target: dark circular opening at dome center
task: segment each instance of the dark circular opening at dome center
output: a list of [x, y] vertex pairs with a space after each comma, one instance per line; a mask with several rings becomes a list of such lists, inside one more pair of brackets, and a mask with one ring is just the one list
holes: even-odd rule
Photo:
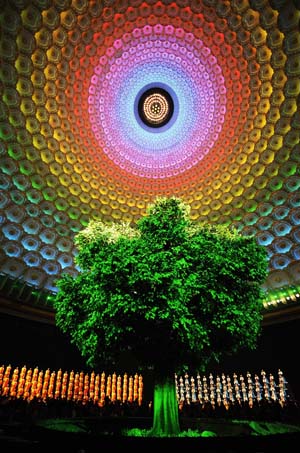
[[140, 117], [144, 124], [150, 127], [157, 128], [161, 127], [165, 125], [169, 122], [172, 117], [174, 110], [174, 104], [173, 100], [171, 96], [167, 91], [162, 88], [158, 87], [152, 87], [144, 92], [141, 96], [138, 102], [138, 112]]

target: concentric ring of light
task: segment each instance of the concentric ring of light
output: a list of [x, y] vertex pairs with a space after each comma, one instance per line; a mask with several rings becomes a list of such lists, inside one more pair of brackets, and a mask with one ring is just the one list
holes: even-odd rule
[[[160, 134], [161, 141], [155, 140], [155, 150], [163, 149], [163, 143], [162, 139], [167, 142], [169, 134], [161, 134], [164, 132], [173, 127], [178, 117], [179, 111], [179, 100], [173, 88], [168, 84], [161, 81], [165, 79], [165, 75], [159, 70], [160, 74], [156, 74], [160, 81], [153, 82], [142, 87], [136, 95], [134, 101], [134, 113], [137, 124], [143, 129], [151, 134], [156, 133]], [[145, 96], [146, 93], [151, 93], [153, 92], [159, 92], [163, 94], [169, 102], [170, 110], [167, 120], [158, 127], [154, 127], [142, 119], [140, 112], [140, 105]], [[174, 83], [176, 77], [174, 74], [173, 83], [178, 90], [179, 86]], [[165, 71], [172, 71], [171, 67]], [[145, 71], [143, 68], [142, 75], [144, 75]], [[151, 67], [152, 72], [155, 69]], [[151, 151], [151, 145], [148, 150]], [[152, 137], [149, 134], [149, 139]], [[156, 67], [155, 71], [157, 71]]]
[[[112, 48], [106, 53], [110, 56], [99, 62], [91, 79], [88, 95], [90, 118], [95, 137], [105, 154], [120, 168], [136, 176], [154, 179], [161, 179], [178, 175], [195, 166], [210, 151], [218, 137], [224, 121], [226, 88], [216, 58], [212, 57], [201, 41], [197, 39], [187, 55], [184, 31], [181, 38], [177, 38], [176, 45], [168, 35], [160, 36], [160, 41], [154, 39], [148, 41], [146, 47], [143, 33], [141, 33], [139, 39], [128, 34], [127, 42], [122, 44], [118, 49]], [[174, 114], [170, 122], [159, 129], [159, 133], [153, 134], [153, 128], [143, 127], [143, 122], [137, 120], [137, 106], [136, 100], [146, 89], [154, 86], [160, 86], [170, 93], [174, 102]], [[143, 57], [136, 58], [141, 52]], [[116, 122], [120, 126], [116, 129]], [[178, 51], [180, 56], [175, 57]]]
[[162, 89], [163, 88], [155, 87], [145, 91], [138, 101], [138, 109], [139, 115], [142, 120], [147, 126], [155, 128], [159, 128], [163, 126], [169, 122], [173, 114], [174, 108], [174, 104], [172, 98], [167, 91]]

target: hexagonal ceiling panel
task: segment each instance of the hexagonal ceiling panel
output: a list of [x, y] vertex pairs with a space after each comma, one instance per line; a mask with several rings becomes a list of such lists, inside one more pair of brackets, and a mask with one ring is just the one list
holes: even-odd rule
[[1, 79], [0, 122], [1, 187], [0, 198], [1, 242], [0, 273], [46, 291], [56, 291], [55, 280], [64, 272], [75, 273], [73, 236], [92, 219], [135, 222], [145, 213], [146, 206], [157, 196], [178, 196], [191, 205], [192, 220], [235, 225], [243, 234], [255, 235], [258, 242], [267, 248], [269, 259], [269, 276], [264, 286], [267, 301], [295, 298], [300, 286], [300, 175], [299, 114], [300, 64], [299, 2], [286, 0], [219, 1], [215, 0], [103, 0], [5, 0], [1, 12], [0, 75]]

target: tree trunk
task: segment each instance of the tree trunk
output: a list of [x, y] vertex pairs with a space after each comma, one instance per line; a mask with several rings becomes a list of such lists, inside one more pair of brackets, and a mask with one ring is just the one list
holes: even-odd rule
[[176, 394], [175, 377], [161, 377], [154, 385], [153, 410], [153, 425], [149, 435], [162, 437], [165, 436], [175, 436], [180, 433], [179, 414], [178, 403]]

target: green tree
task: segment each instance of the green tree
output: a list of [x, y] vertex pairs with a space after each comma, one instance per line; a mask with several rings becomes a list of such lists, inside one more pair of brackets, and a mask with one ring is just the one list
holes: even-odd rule
[[149, 435], [177, 435], [180, 431], [174, 374], [190, 369], [205, 370], [211, 361], [218, 361], [226, 354], [233, 354], [243, 349], [255, 349], [261, 326], [262, 316], [261, 312], [262, 284], [267, 274], [267, 257], [265, 249], [258, 245], [254, 238], [242, 236], [235, 230], [224, 226], [192, 223], [189, 217], [189, 207], [178, 198], [158, 198], [148, 209], [147, 214], [138, 221], [135, 228], [125, 223], [109, 224], [93, 221], [74, 238], [78, 251], [76, 258], [80, 271], [77, 276], [63, 275], [57, 283], [58, 289], [54, 304], [56, 311], [56, 323], [61, 330], [70, 336], [71, 342], [77, 346], [90, 367], [117, 366], [122, 354], [130, 352], [141, 366], [140, 370], [152, 369], [154, 376], [153, 413], [153, 425]]

